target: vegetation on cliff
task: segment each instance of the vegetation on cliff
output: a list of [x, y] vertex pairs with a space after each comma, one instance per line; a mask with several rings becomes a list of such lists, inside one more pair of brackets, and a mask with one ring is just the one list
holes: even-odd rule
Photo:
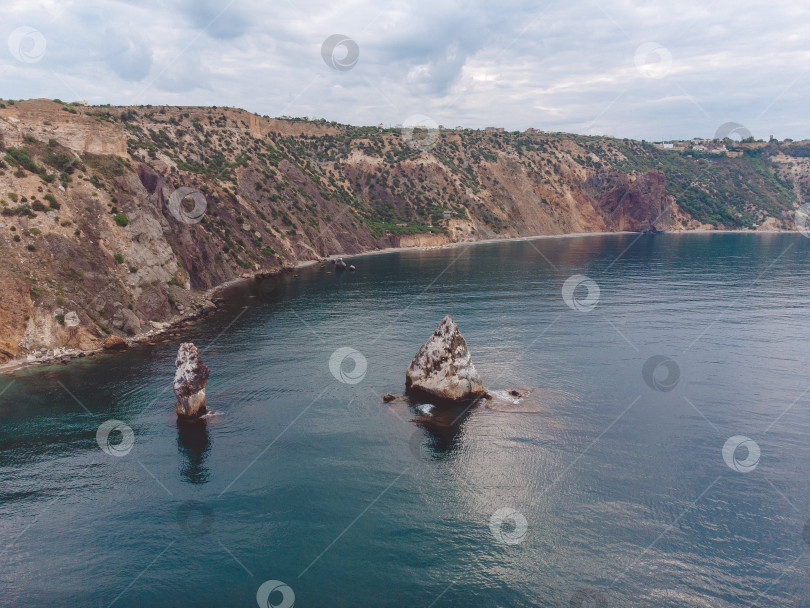
[[[61, 346], [87, 347], [109, 333], [133, 334], [202, 306], [198, 293], [247, 272], [271, 271], [302, 260], [385, 247], [479, 239], [595, 231], [655, 229], [792, 227], [792, 210], [810, 191], [810, 146], [804, 143], [729, 143], [729, 156], [661, 150], [645, 142], [554, 133], [463, 130], [413, 133], [374, 127], [356, 127], [320, 121], [270, 119], [230, 108], [90, 107], [56, 101], [5, 102], [0, 110], [0, 250], [5, 262], [0, 271], [0, 289], [7, 294], [0, 303], [0, 360]], [[79, 327], [68, 327], [54, 319], [71, 311], [78, 313]], [[195, 201], [188, 188], [203, 195]]]

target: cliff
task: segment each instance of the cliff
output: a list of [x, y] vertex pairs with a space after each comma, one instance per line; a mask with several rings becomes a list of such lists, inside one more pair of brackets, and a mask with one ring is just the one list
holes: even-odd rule
[[765, 225], [793, 229], [792, 210], [807, 195], [810, 173], [803, 144], [738, 145], [734, 155], [713, 158], [659, 150], [644, 142], [553, 133], [495, 133], [472, 130], [448, 130], [411, 136], [398, 130], [348, 126], [319, 121], [273, 119], [230, 108], [178, 107], [90, 107], [47, 100], [0, 102], [0, 212], [0, 360], [49, 355], [57, 348], [91, 349], [109, 334], [127, 337], [164, 327], [163, 323], [211, 309], [203, 291], [242, 275], [270, 272], [306, 260], [391, 247], [430, 246], [460, 241], [581, 232], [635, 230], [679, 230], [702, 227], [741, 228]]

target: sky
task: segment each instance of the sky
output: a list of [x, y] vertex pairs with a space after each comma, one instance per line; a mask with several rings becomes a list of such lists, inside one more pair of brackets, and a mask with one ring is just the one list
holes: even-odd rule
[[0, 97], [7, 99], [52, 98], [118, 105], [149, 104], [231, 106], [270, 116], [307, 116], [358, 125], [411, 125], [414, 115], [447, 128], [499, 126], [511, 130], [536, 129], [653, 140], [713, 137], [724, 124], [735, 121], [757, 138], [810, 138], [810, 3], [804, 1], [690, 0], [646, 2], [625, 0], [475, 1], [416, 0], [411, 2], [280, 0], [3, 0], [3, 22], [0, 28]]

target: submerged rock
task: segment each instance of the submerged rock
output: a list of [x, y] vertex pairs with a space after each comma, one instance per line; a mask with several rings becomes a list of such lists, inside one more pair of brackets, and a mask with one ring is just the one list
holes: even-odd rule
[[179, 419], [186, 419], [195, 420], [207, 413], [205, 391], [210, 370], [202, 361], [196, 346], [192, 343], [181, 343], [176, 360], [176, 372], [173, 384], [174, 391], [177, 397], [176, 410]]
[[439, 402], [468, 402], [480, 398], [489, 397], [482, 384], [478, 373], [473, 364], [465, 341], [451, 317], [447, 315], [438, 325], [432, 336], [420, 349], [406, 371], [406, 391], [410, 394]]

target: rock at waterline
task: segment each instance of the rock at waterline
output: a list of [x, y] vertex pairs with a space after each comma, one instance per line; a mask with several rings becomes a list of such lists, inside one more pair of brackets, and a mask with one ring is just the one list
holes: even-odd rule
[[440, 402], [466, 402], [489, 397], [481, 382], [480, 377], [472, 362], [466, 343], [457, 326], [448, 314], [438, 325], [432, 336], [420, 349], [406, 371], [406, 390], [409, 394]]
[[337, 258], [335, 262], [336, 270], [341, 271], [346, 270], [347, 266], [346, 262], [341, 258]]
[[107, 337], [103, 341], [103, 348], [106, 350], [116, 351], [117, 350], [125, 350], [128, 346], [127, 342], [123, 339], [117, 336], [112, 335]]
[[202, 362], [197, 349], [193, 343], [181, 343], [176, 360], [176, 372], [173, 384], [174, 391], [177, 397], [176, 408], [178, 419], [193, 420], [198, 419], [207, 413], [205, 391], [210, 371], [208, 367]]
[[348, 271], [352, 272], [356, 271], [356, 267], [353, 265], [349, 265], [348, 267]]

